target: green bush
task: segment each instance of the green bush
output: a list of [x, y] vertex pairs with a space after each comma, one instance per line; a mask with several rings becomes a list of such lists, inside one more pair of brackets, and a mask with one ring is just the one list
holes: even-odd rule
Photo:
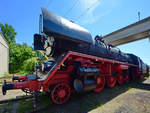
[[37, 57], [33, 57], [31, 58], [30, 58], [24, 61], [23, 63], [22, 70], [25, 72], [31, 73], [31, 72], [35, 71], [35, 68], [38, 62], [38, 58]]
[[36, 56], [35, 52], [33, 52], [31, 47], [27, 46], [27, 44], [23, 43], [25, 44], [19, 45], [21, 44], [12, 44], [11, 46], [12, 48], [10, 50], [10, 60], [9, 58], [10, 66], [10, 73], [17, 73], [23, 70], [22, 69], [21, 67], [25, 64], [24, 63], [25, 61], [34, 57], [36, 57]]
[[6, 78], [10, 76], [10, 74], [6, 72], [4, 73], [4, 77], [6, 77]]

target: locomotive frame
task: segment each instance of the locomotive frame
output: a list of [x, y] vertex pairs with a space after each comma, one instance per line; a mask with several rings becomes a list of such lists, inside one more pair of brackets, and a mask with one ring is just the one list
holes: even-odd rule
[[[72, 84], [72, 73], [76, 66], [72, 64], [75, 62], [80, 63], [80, 67], [98, 68], [99, 72], [100, 72], [96, 79], [96, 84], [97, 84], [95, 89], [91, 89], [95, 92], [101, 92], [105, 85], [107, 84], [108, 87], [113, 88], [116, 84], [117, 82], [120, 86], [124, 83], [128, 83], [131, 79], [134, 80], [142, 78], [148, 75], [144, 74], [140, 74], [138, 70], [138, 66], [131, 64], [108, 59], [104, 58], [101, 58], [93, 56], [75, 52], [70, 51], [70, 52], [63, 54], [55, 63], [51, 69], [49, 73], [42, 78], [39, 78], [35, 75], [27, 75], [22, 77], [18, 76], [13, 77], [14, 83], [6, 83], [6, 81], [3, 81], [2, 90], [4, 95], [5, 95], [7, 90], [14, 89], [28, 89], [30, 93], [34, 93], [39, 91], [46, 92], [50, 92], [51, 94], [52, 101], [57, 104], [62, 104], [69, 100], [71, 93], [75, 92], [75, 90]], [[63, 68], [66, 63], [67, 60], [67, 65]]]

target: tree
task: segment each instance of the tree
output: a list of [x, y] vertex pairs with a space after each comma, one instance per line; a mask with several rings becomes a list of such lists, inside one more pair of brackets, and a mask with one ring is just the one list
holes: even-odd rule
[[14, 28], [10, 25], [6, 24], [4, 25], [0, 23], [0, 30], [4, 36], [5, 38], [8, 42], [8, 44], [13, 43], [17, 42], [15, 41], [15, 37], [17, 33], [16, 33]]
[[15, 38], [17, 33], [16, 33], [14, 28], [10, 25], [6, 24], [4, 25], [0, 23], [0, 30], [4, 36], [7, 41], [8, 41], [9, 47], [9, 68], [10, 73], [14, 73], [18, 72], [24, 68], [21, 67], [25, 64], [23, 63], [27, 63], [25, 61], [32, 58], [32, 57], [36, 57], [36, 54], [33, 54], [32, 49], [33, 48], [29, 47], [26, 43], [23, 43], [22, 45], [18, 43], [16, 43]]

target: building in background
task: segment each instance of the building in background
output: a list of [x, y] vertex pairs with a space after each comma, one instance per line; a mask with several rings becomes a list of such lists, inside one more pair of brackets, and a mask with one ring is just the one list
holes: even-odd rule
[[0, 77], [1, 77], [5, 74], [3, 73], [7, 73], [9, 70], [9, 49], [8, 44], [6, 40], [0, 31]]

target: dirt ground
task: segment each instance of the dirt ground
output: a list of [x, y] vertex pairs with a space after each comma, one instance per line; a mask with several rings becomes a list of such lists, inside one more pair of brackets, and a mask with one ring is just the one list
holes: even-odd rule
[[142, 83], [135, 84], [127, 91], [117, 96], [110, 101], [104, 104], [102, 107], [96, 108], [90, 111], [90, 113], [109, 113], [107, 112], [112, 113], [150, 113], [150, 80], [147, 80]]
[[11, 77], [6, 78], [0, 78], [0, 101], [11, 99], [17, 98], [15, 97], [17, 96], [21, 96], [26, 94], [20, 90], [11, 90], [7, 91], [6, 95], [4, 95], [2, 94], [1, 85], [2, 85], [1, 82], [3, 79], [7, 81], [9, 83], [13, 82], [12, 81], [12, 79], [11, 78], [13, 77]]
[[[82, 94], [79, 95], [75, 94], [71, 96], [71, 98], [66, 104], [60, 105], [51, 104], [50, 106], [46, 107], [42, 110], [41, 109], [40, 113], [88, 113], [86, 112], [93, 113], [150, 113], [150, 80], [145, 80], [144, 82], [138, 83], [140, 82], [125, 84], [121, 86], [116, 85], [116, 87], [112, 89], [106, 87], [101, 93], [97, 93], [89, 92]], [[16, 96], [22, 95], [25, 94], [18, 90], [10, 91], [9, 90], [6, 96], [3, 96], [0, 89], [0, 100], [6, 99], [13, 98]], [[5, 106], [9, 106], [11, 105], [5, 104], [1, 105], [0, 103], [0, 113]], [[14, 106], [6, 111], [9, 113], [10, 111], [13, 112]], [[3, 109], [3, 113], [7, 113], [4, 111]], [[15, 103], [10, 104], [12, 105]]]
[[[16, 113], [17, 111], [17, 109], [18, 105], [17, 107], [18, 103], [16, 102], [11, 102], [11, 100], [16, 99], [17, 96], [23, 96], [26, 94], [20, 90], [13, 90], [7, 91], [7, 94], [5, 95], [2, 94], [1, 86], [1, 82], [0, 84], [0, 113]], [[4, 78], [8, 81], [6, 82], [11, 82], [11, 79], [9, 78]], [[10, 101], [8, 102], [2, 103], [4, 102], [2, 101]], [[1, 78], [0, 80], [2, 80]]]
[[21, 96], [26, 94], [20, 90], [13, 90], [7, 91], [6, 95], [3, 95], [1, 90], [1, 86], [0, 88], [0, 101], [8, 99], [13, 99], [17, 97], [15, 96]]
[[139, 89], [132, 89], [118, 96], [105, 104], [101, 107], [93, 109], [94, 110], [88, 111], [91, 113], [150, 113], [150, 91], [147, 91]]

